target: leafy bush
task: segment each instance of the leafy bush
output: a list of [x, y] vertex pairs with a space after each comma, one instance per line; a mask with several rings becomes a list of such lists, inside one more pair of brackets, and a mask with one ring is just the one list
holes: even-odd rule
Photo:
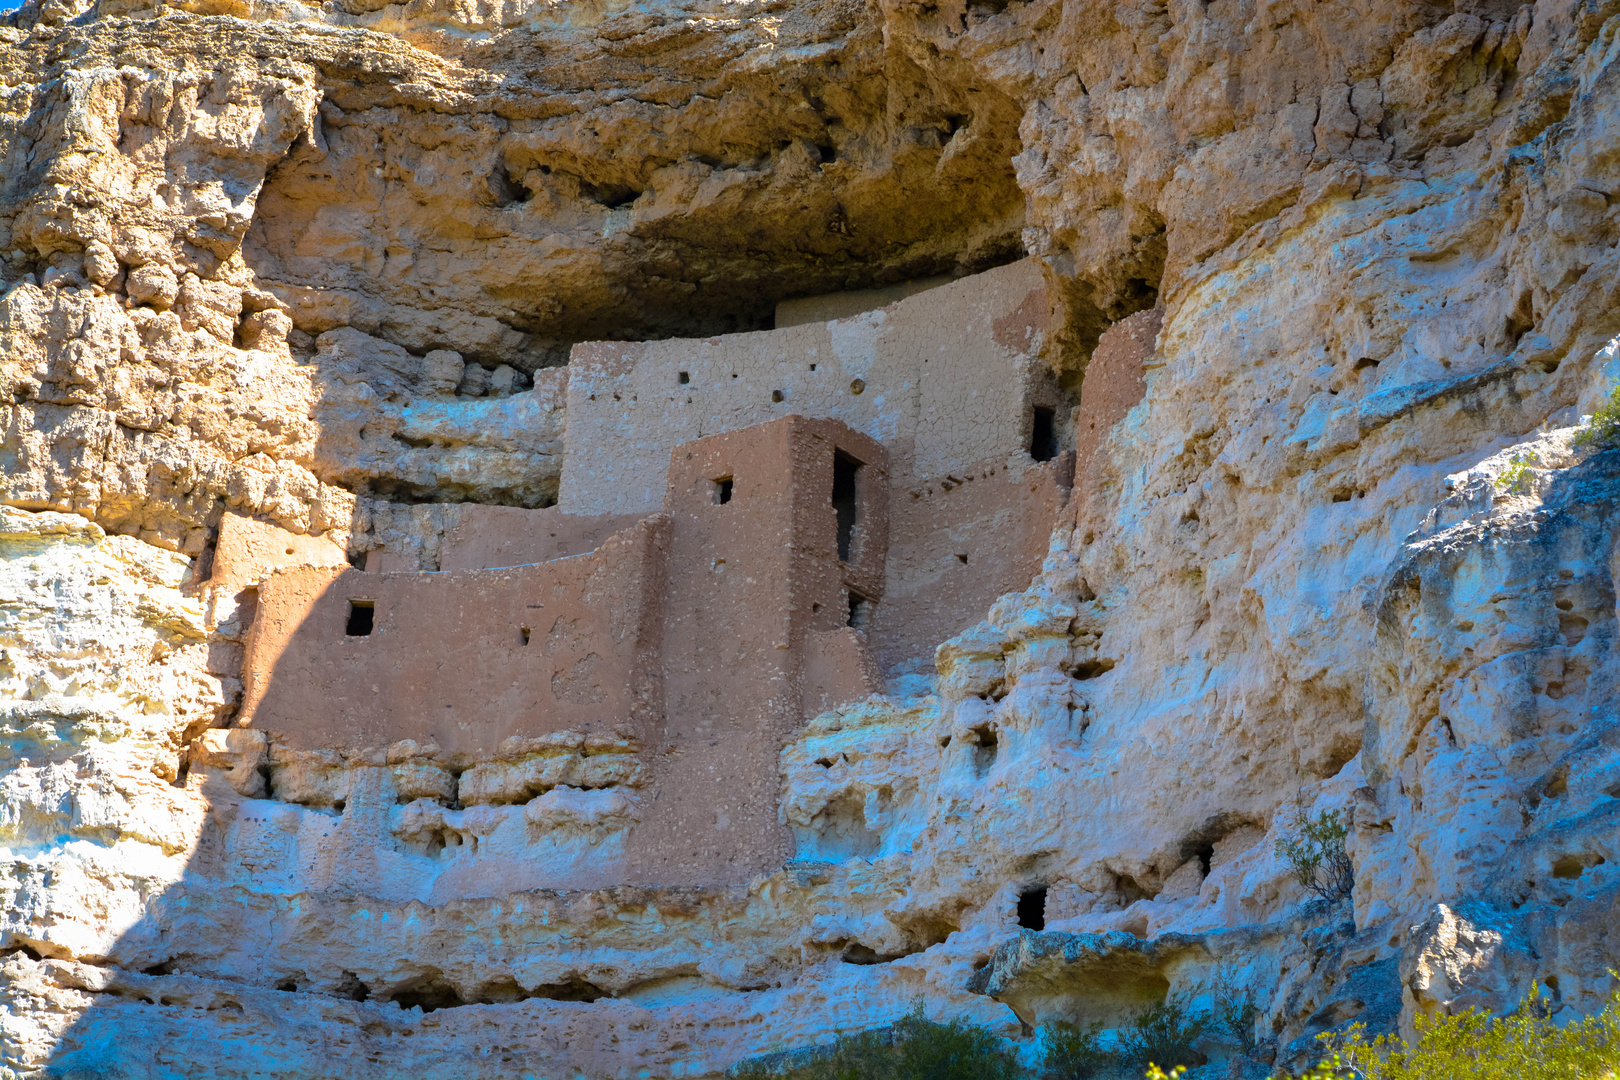
[[1155, 1065], [1162, 1067], [1199, 1064], [1193, 1043], [1210, 1024], [1207, 1014], [1191, 1012], [1189, 996], [1182, 992], [1171, 992], [1165, 999], [1146, 1008], [1135, 1017], [1133, 1025], [1120, 1033], [1120, 1058], [1125, 1063], [1139, 1069]]
[[1331, 903], [1350, 896], [1354, 883], [1354, 869], [1345, 847], [1348, 825], [1338, 810], [1324, 811], [1314, 818], [1310, 817], [1303, 805], [1297, 805], [1294, 818], [1289, 824], [1289, 832], [1278, 836], [1275, 852], [1288, 863], [1300, 885], [1308, 891]]
[[1575, 437], [1573, 445], [1578, 448], [1589, 445], [1601, 448], [1607, 448], [1620, 444], [1620, 384], [1611, 391], [1608, 402], [1596, 411], [1591, 419]]
[[1102, 1048], [1100, 1040], [1101, 1024], [1096, 1023], [1084, 1028], [1074, 1024], [1060, 1021], [1042, 1026], [1043, 1056], [1041, 1076], [1045, 1080], [1087, 1080], [1098, 1075], [1110, 1062], [1112, 1056]]
[[1508, 1017], [1494, 1018], [1485, 1010], [1473, 1009], [1455, 1016], [1416, 1018], [1419, 1039], [1414, 1047], [1395, 1034], [1367, 1040], [1364, 1025], [1354, 1024], [1346, 1034], [1319, 1036], [1333, 1048], [1334, 1056], [1304, 1075], [1306, 1080], [1465, 1080], [1597, 1080], [1614, 1077], [1620, 1068], [1620, 992], [1613, 994], [1602, 1012], [1562, 1027], [1552, 1023], [1538, 989], [1534, 987], [1518, 1009]]
[[1523, 494], [1527, 493], [1528, 482], [1531, 477], [1531, 468], [1542, 464], [1535, 453], [1527, 451], [1513, 454], [1508, 465], [1495, 480], [1495, 485], [1498, 489], [1514, 493]]
[[943, 1025], [924, 1019], [920, 1002], [912, 1012], [889, 1028], [840, 1037], [827, 1057], [779, 1074], [760, 1062], [748, 1062], [732, 1071], [735, 1080], [764, 1080], [769, 1077], [791, 1080], [1023, 1080], [1016, 1057], [987, 1028], [957, 1019]]

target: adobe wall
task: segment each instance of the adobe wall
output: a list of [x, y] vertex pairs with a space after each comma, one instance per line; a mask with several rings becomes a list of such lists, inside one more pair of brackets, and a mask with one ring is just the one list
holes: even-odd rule
[[[652, 782], [642, 802], [654, 807], [629, 840], [629, 862], [641, 880], [660, 882], [743, 881], [792, 857], [793, 838], [777, 817], [780, 745], [805, 719], [806, 666], [812, 636], [843, 631], [850, 586], [870, 594], [882, 589], [888, 530], [886, 453], [880, 444], [836, 423], [797, 417], [704, 439], [680, 448], [668, 467], [669, 564], [663, 643], [665, 721], [663, 753], [654, 756]], [[856, 531], [847, 565], [838, 560], [836, 518], [831, 503], [834, 453], [839, 448], [859, 460]], [[817, 670], [810, 672], [812, 695], [833, 681], [859, 697], [876, 688], [853, 634], [844, 654], [817, 648]], [[717, 502], [715, 480], [732, 479], [730, 502]], [[824, 671], [828, 657], [839, 670]]]
[[1073, 453], [1067, 452], [1049, 463], [1010, 465], [1004, 460], [986, 462], [945, 477], [894, 489], [890, 510], [891, 542], [887, 565], [887, 589], [867, 633], [876, 662], [885, 673], [908, 661], [922, 660], [930, 671], [934, 647], [977, 622], [998, 596], [1026, 588], [1042, 566], [1051, 538], [1067, 507], [1073, 470]]
[[313, 566], [343, 568], [348, 566], [346, 548], [322, 536], [301, 535], [267, 522], [228, 512], [222, 516], [209, 577], [203, 588], [206, 621], [211, 630], [230, 623], [243, 630], [252, 625], [257, 609], [257, 584], [263, 576], [281, 567]]
[[588, 516], [568, 514], [555, 507], [535, 509], [465, 503], [460, 509], [456, 523], [445, 536], [441, 544], [440, 571], [517, 566], [586, 554], [597, 549], [610, 536], [634, 525], [641, 515], [635, 514]]
[[929, 290], [879, 310], [839, 321], [722, 337], [636, 343], [598, 342], [576, 345], [570, 363], [566, 453], [558, 505], [569, 514], [646, 513], [661, 505], [670, 451], [684, 443], [794, 414], [835, 419], [883, 443], [890, 455], [890, 474], [905, 480], [947, 474], [979, 461], [1016, 456], [1029, 447], [1031, 403], [1060, 405], [1060, 395], [1047, 367], [1037, 358], [1050, 310], [1038, 265], [1027, 260]]
[[851, 290], [785, 300], [778, 303], [775, 310], [774, 325], [776, 329], [846, 318], [888, 306], [906, 298], [949, 283], [954, 279], [943, 275], [905, 281], [893, 285], [869, 289]]
[[[384, 747], [404, 739], [434, 743], [449, 753], [488, 754], [510, 735], [533, 736], [561, 730], [612, 731], [626, 725], [643, 740], [652, 735], [660, 711], [656, 668], [667, 522], [654, 516], [620, 532], [588, 556], [535, 565], [451, 573], [369, 573], [349, 568], [308, 567], [276, 571], [261, 586], [259, 612], [246, 643], [240, 724], [275, 733], [285, 745], [300, 749]], [[367, 637], [346, 634], [351, 600], [374, 602], [374, 629]]]

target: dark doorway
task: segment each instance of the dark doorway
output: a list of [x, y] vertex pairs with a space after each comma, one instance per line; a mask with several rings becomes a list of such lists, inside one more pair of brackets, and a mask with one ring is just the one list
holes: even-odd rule
[[1034, 406], [1029, 454], [1037, 463], [1051, 460], [1057, 456], [1057, 443], [1055, 423], [1055, 409], [1042, 406]]
[[856, 494], [857, 490], [857, 475], [862, 463], [841, 451], [835, 451], [833, 485], [831, 497], [837, 520], [837, 547], [839, 561], [849, 561], [854, 530], [857, 518]]

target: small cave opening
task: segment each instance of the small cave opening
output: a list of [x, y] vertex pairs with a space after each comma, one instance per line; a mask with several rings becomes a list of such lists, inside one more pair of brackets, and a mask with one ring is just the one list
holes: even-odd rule
[[445, 1008], [457, 1007], [467, 1004], [458, 991], [435, 973], [413, 981], [395, 990], [385, 999], [398, 1005], [403, 1009], [419, 1008], [425, 1013]]
[[1056, 412], [1054, 408], [1045, 406], [1034, 406], [1033, 411], [1029, 452], [1035, 462], [1045, 462], [1054, 459], [1058, 455], [1056, 424]]
[[539, 986], [526, 996], [533, 998], [539, 998], [556, 1001], [591, 1003], [608, 996], [607, 992], [594, 984], [576, 975], [562, 982]]
[[893, 953], [881, 953], [857, 941], [845, 947], [839, 958], [844, 963], [863, 966], [886, 964], [913, 954], [921, 950], [914, 949]]
[[334, 990], [336, 996], [355, 1001], [365, 1001], [370, 998], [370, 990], [355, 972], [345, 970]]
[[345, 632], [346, 636], [368, 636], [373, 633], [375, 622], [375, 600], [351, 599], [348, 606], [348, 613]]
[[521, 177], [514, 176], [505, 163], [497, 163], [488, 178], [486, 185], [497, 207], [504, 208], [529, 202], [533, 194], [522, 182]]
[[1024, 890], [1018, 897], [1016, 911], [1018, 924], [1021, 928], [1037, 931], [1044, 930], [1046, 918], [1047, 887], [1043, 885]]
[[1594, 866], [1603, 864], [1606, 860], [1601, 856], [1597, 856], [1586, 858], [1579, 856], [1566, 856], [1553, 861], [1551, 871], [1552, 877], [1556, 879], [1571, 880], [1579, 879], [1586, 871]]
[[1094, 679], [1112, 670], [1115, 666], [1115, 660], [1108, 658], [1099, 657], [1095, 659], [1084, 661], [1076, 665], [1071, 676], [1078, 681], [1084, 681]]
[[1192, 856], [1197, 859], [1203, 876], [1207, 877], [1211, 869], [1212, 860], [1214, 856], [1214, 844], [1205, 842], [1194, 849]]
[[857, 518], [857, 497], [858, 475], [862, 463], [844, 451], [838, 450], [834, 454], [831, 502], [835, 512], [837, 531], [837, 545], [838, 557], [841, 562], [849, 561]]
[[1121, 908], [1127, 908], [1140, 900], [1153, 900], [1158, 894], [1159, 890], [1146, 888], [1132, 875], [1117, 872], [1114, 876], [1114, 895]]

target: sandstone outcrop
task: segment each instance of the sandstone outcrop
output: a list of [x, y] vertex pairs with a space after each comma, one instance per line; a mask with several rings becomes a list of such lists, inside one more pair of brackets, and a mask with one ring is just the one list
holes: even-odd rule
[[[1204, 1077], [1254, 1075], [1309, 1059], [1316, 1034], [1356, 1021], [1409, 1032], [1420, 1014], [1512, 1005], [1539, 979], [1560, 1018], [1599, 1008], [1617, 965], [1617, 453], [1576, 439], [1620, 378], [1620, 8], [1608, 0], [1335, 5], [969, 0], [591, 6], [262, 0], [34, 0], [0, 19], [0, 461], [0, 1074], [377, 1076], [717, 1076], [740, 1060], [888, 1023], [912, 1006], [988, 1024], [1033, 1063], [1041, 1024], [1060, 1018], [1118, 1026], [1166, 992], [1254, 1001], [1253, 1042], [1206, 1039]], [[973, 389], [1016, 408], [1018, 422], [939, 428], [975, 453], [907, 474], [889, 543], [933, 531], [864, 622], [836, 632], [880, 640], [903, 595], [931, 619], [787, 729], [748, 728], [773, 772], [745, 800], [788, 855], [734, 876], [602, 875], [635, 830], [661, 819], [655, 770], [666, 757], [695, 777], [728, 755], [656, 729], [565, 724], [461, 748], [424, 737], [289, 741], [244, 713], [244, 646], [273, 584], [300, 575], [435, 578], [588, 557], [662, 504], [617, 493], [571, 507], [572, 424], [600, 423], [646, 490], [663, 492], [672, 449], [785, 412], [847, 422], [900, 462], [930, 460], [917, 379], [839, 368], [838, 399], [816, 397], [809, 348], [862, 357], [923, 339], [962, 352], [961, 380], [1032, 361]], [[1340, 905], [1309, 900], [1275, 849], [1297, 807], [1345, 814], [1356, 887]], [[690, 431], [676, 401], [639, 431], [628, 409], [681, 356], [750, 360], [748, 405], [706, 397]], [[971, 333], [951, 321], [1020, 273], [1043, 300]], [[564, 513], [602, 515], [574, 533], [544, 525]], [[723, 685], [692, 714], [727, 715]]]

